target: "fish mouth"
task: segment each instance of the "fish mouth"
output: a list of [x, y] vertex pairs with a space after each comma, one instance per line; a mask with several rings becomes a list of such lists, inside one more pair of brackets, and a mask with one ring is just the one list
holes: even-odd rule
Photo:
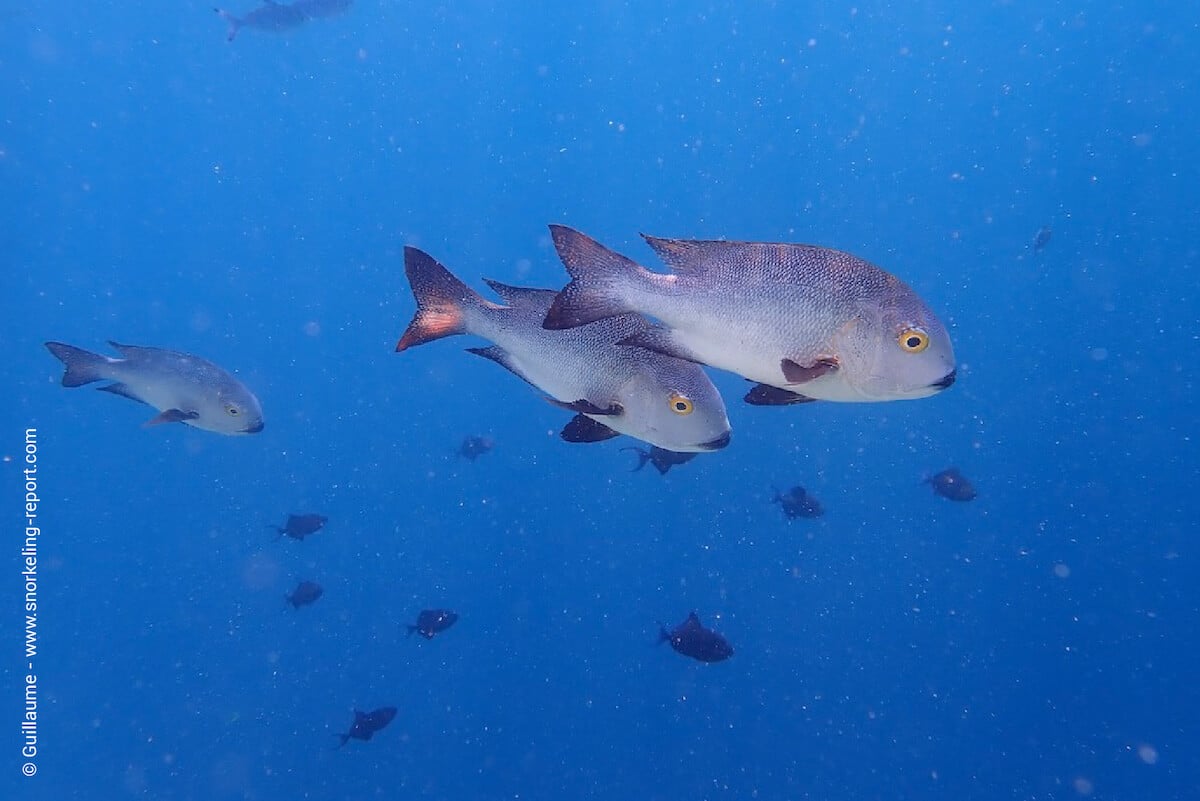
[[731, 440], [731, 432], [727, 431], [714, 439], [696, 446], [700, 449], [706, 451], [716, 451], [728, 446]]
[[939, 390], [943, 390], [948, 388], [955, 383], [957, 373], [957, 369], [953, 369], [939, 380], [929, 385], [932, 388]]
[[245, 433], [257, 433], [261, 432], [264, 428], [264, 422], [261, 420], [242, 430]]

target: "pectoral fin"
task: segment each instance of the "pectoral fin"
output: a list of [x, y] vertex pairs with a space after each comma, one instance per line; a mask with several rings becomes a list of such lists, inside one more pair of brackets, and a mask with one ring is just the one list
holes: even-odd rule
[[186, 421], [198, 419], [200, 415], [195, 411], [185, 411], [172, 408], [163, 411], [159, 414], [145, 423], [144, 426], [150, 426], [169, 423], [181, 423]]
[[588, 443], [599, 442], [619, 436], [618, 432], [579, 413], [565, 426], [560, 435], [563, 440], [573, 443]]
[[781, 361], [781, 369], [787, 384], [804, 384], [836, 371], [839, 367], [836, 357], [820, 357], [813, 360], [811, 364], [802, 365], [790, 359], [786, 358]]
[[778, 406], [812, 402], [816, 399], [795, 392], [764, 384], [756, 384], [744, 397], [744, 401], [750, 405], [767, 406]]
[[624, 410], [622, 406], [614, 402], [607, 407], [600, 407], [584, 398], [573, 402], [565, 402], [550, 398], [546, 398], [550, 404], [562, 409], [588, 415], [607, 416], [616, 416], [622, 414]]

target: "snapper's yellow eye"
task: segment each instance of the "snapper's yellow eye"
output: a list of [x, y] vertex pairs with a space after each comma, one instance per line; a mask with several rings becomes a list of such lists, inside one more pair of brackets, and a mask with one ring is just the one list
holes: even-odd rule
[[906, 329], [899, 334], [898, 341], [899, 346], [905, 351], [909, 353], [919, 353], [925, 350], [931, 342], [928, 335], [923, 329], [916, 327]]
[[673, 393], [669, 398], [669, 405], [671, 410], [678, 415], [685, 416], [691, 414], [694, 410], [694, 404], [690, 399], [681, 394]]
[[231, 405], [226, 407], [227, 413], [232, 416], [236, 416], [240, 414], [240, 408]]

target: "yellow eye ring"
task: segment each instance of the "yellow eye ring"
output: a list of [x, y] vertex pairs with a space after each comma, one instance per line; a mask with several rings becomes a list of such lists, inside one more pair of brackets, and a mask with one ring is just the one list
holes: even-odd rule
[[669, 398], [669, 406], [671, 411], [679, 415], [684, 416], [691, 414], [694, 410], [694, 405], [692, 401], [684, 395], [677, 393], [673, 393]]
[[925, 350], [930, 344], [930, 339], [927, 333], [923, 329], [916, 327], [912, 327], [901, 332], [898, 338], [898, 343], [902, 350], [909, 353], [919, 353]]
[[236, 416], [240, 414], [240, 410], [235, 406], [228, 406], [226, 410], [228, 414], [232, 416]]

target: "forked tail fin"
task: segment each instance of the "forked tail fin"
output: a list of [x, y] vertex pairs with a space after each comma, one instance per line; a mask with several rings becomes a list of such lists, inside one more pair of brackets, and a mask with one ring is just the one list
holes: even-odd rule
[[467, 307], [495, 307], [468, 287], [432, 257], [417, 248], [405, 247], [405, 269], [418, 309], [396, 347], [397, 352], [441, 338], [467, 332], [464, 311]]
[[227, 41], [232, 42], [243, 25], [244, 21], [229, 12], [219, 8], [214, 8], [214, 11], [224, 20], [228, 23]]

